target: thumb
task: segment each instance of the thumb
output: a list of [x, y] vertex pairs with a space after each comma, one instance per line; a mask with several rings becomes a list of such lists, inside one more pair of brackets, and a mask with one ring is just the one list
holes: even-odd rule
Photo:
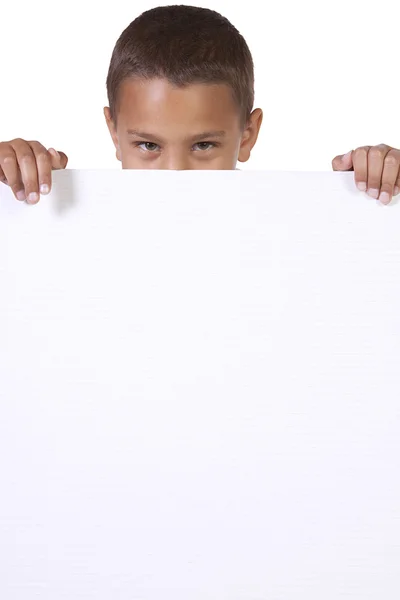
[[57, 151], [53, 148], [49, 148], [48, 151], [50, 153], [52, 169], [55, 170], [61, 169], [65, 169], [68, 162], [68, 158], [64, 153], [60, 151], [60, 152]]
[[353, 151], [352, 150], [347, 153], [348, 154], [343, 155], [339, 155], [334, 158], [332, 162], [332, 167], [334, 171], [349, 171], [353, 170], [353, 166], [352, 155]]

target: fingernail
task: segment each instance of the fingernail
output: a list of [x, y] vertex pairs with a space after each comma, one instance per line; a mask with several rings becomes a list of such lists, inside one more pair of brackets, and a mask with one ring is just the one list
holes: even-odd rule
[[368, 193], [368, 195], [376, 199], [378, 199], [379, 195], [379, 190], [377, 189], [369, 189], [367, 193]]
[[36, 193], [33, 192], [29, 194], [28, 198], [28, 202], [31, 203], [36, 203], [39, 199], [39, 195]]
[[40, 187], [40, 193], [43, 194], [48, 194], [49, 192], [49, 186], [46, 184], [41, 184]]
[[16, 198], [20, 201], [25, 201], [26, 199], [25, 193], [23, 190], [16, 193]]
[[395, 186], [394, 191], [394, 195], [398, 195], [400, 191], [400, 190], [398, 186]]
[[352, 153], [352, 150], [347, 153], [348, 154], [343, 155], [342, 160], [344, 162], [346, 162]]
[[379, 201], [384, 204], [388, 204], [390, 201], [390, 195], [386, 192], [382, 192], [379, 197]]
[[358, 182], [357, 185], [357, 187], [360, 191], [365, 192], [367, 188], [366, 183], [364, 182]]

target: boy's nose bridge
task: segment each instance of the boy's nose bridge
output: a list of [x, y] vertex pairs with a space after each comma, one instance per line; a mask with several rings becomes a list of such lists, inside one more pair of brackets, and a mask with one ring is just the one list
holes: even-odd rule
[[162, 168], [170, 170], [190, 170], [190, 156], [182, 148], [170, 147], [165, 152], [164, 157], [163, 164]]

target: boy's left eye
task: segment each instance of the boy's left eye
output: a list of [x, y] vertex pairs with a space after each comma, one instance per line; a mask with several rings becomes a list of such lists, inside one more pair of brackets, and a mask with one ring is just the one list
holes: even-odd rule
[[[150, 152], [155, 152], [158, 150], [159, 146], [156, 144], [152, 142], [140, 142], [136, 145], [139, 147], [143, 150]], [[144, 149], [143, 147], [144, 145]]]
[[197, 146], [200, 151], [203, 151], [208, 150], [216, 146], [216, 144], [212, 142], [207, 142], [203, 141], [205, 142], [201, 142], [194, 144], [193, 148], [195, 149], [196, 147]]

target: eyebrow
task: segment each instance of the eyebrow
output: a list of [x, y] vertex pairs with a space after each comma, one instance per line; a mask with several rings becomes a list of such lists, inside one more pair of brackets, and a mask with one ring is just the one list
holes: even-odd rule
[[[214, 138], [212, 139], [219, 138], [223, 138], [226, 134], [226, 132], [221, 130], [222, 131], [213, 131], [203, 132], [196, 135], [189, 137], [190, 141], [201, 141], [207, 139]], [[149, 139], [153, 140], [158, 143], [162, 143], [162, 140], [153, 134], [146, 132], [141, 131], [134, 129], [128, 129], [127, 132], [128, 135], [138, 137], [144, 139]]]

